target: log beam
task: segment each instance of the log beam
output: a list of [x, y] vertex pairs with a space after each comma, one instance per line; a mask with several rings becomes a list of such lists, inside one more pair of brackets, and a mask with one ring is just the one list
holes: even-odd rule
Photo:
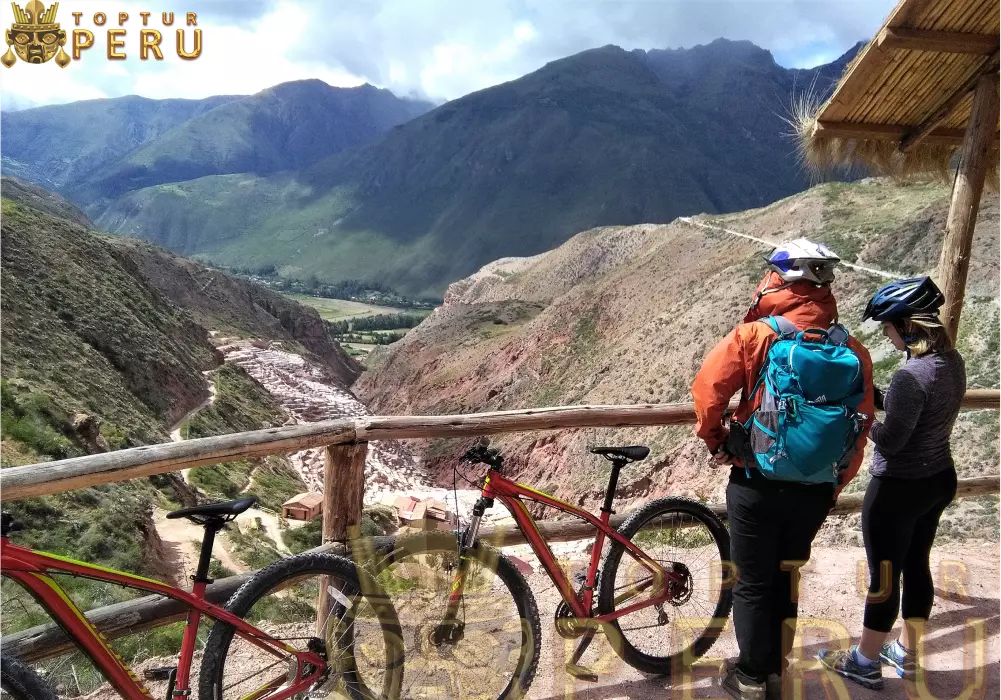
[[[174, 601], [157, 596], [146, 597], [100, 608], [87, 613], [87, 618], [110, 640], [183, 619], [185, 609]], [[0, 641], [3, 650], [28, 662], [35, 662], [74, 651], [75, 647], [60, 628], [50, 623], [5, 636]], [[552, 542], [573, 541], [592, 538], [595, 528], [581, 521], [552, 521], [536, 522], [546, 540]], [[992, 475], [959, 479], [956, 498], [973, 497], [998, 493], [1001, 488], [1001, 476]], [[480, 539], [496, 546], [509, 546], [527, 543], [526, 539], [516, 525], [482, 527]], [[253, 572], [218, 580], [207, 588], [206, 595], [211, 602], [223, 603]], [[842, 494], [832, 512], [833, 516], [860, 512], [864, 493]], [[393, 546], [393, 537], [376, 537], [364, 543], [369, 551], [384, 552]], [[340, 542], [331, 542], [310, 550], [317, 553], [350, 554], [350, 547]], [[611, 527], [619, 527], [631, 513], [625, 512], [611, 517]], [[722, 503], [708, 506], [719, 515], [725, 518], [725, 507]]]
[[946, 299], [940, 315], [948, 330], [956, 339], [964, 300], [974, 230], [986, 174], [992, 163], [991, 155], [997, 145], [997, 129], [999, 114], [999, 77], [997, 72], [983, 75], [978, 79], [955, 180], [937, 276]]
[[982, 75], [997, 71], [999, 66], [999, 59], [1000, 54], [996, 49], [984, 68], [973, 75], [962, 85], [932, 110], [930, 115], [923, 123], [906, 133], [902, 139], [899, 148], [903, 152], [908, 152], [912, 150], [928, 136], [966, 99], [970, 92], [975, 90]]
[[[817, 137], [843, 138], [848, 139], [885, 141], [899, 141], [907, 135], [907, 127], [894, 125], [824, 121], [818, 120], [815, 125], [813, 135]], [[924, 142], [934, 145], [953, 146], [961, 146], [966, 132], [962, 129], [944, 128], [937, 128], [929, 131], [923, 138]]]
[[5, 469], [0, 474], [0, 496], [4, 500], [13, 500], [122, 481], [194, 467], [216, 464], [236, 459], [244, 459], [284, 453], [340, 442], [354, 441], [354, 422], [351, 418], [237, 433], [140, 447], [86, 456]]
[[989, 55], [999, 48], [999, 38], [997, 34], [991, 35], [958, 32], [923, 30], [899, 27], [885, 27], [878, 35], [876, 41], [878, 48], [886, 50], [914, 50], [947, 53]]
[[[181, 602], [158, 595], [149, 595], [143, 597], [102, 607], [87, 613], [87, 619], [110, 641], [118, 638], [185, 619], [187, 614], [187, 607]], [[77, 647], [56, 624], [48, 623], [4, 636], [0, 641], [5, 653], [9, 653], [26, 662], [35, 662], [75, 651]], [[223, 605], [238, 588], [252, 576], [254, 571], [216, 581], [206, 588], [206, 600], [217, 605]]]
[[[679, 404], [594, 405], [543, 408], [443, 416], [391, 416], [345, 419], [167, 443], [69, 459], [3, 469], [0, 473], [0, 500], [9, 501], [174, 471], [187, 467], [214, 464], [231, 460], [285, 453], [306, 448], [380, 439], [457, 438], [511, 432], [570, 429], [660, 426], [691, 424], [695, 422], [694, 406], [689, 403]], [[1001, 408], [1001, 393], [997, 390], [970, 390], [964, 399], [963, 409]]]

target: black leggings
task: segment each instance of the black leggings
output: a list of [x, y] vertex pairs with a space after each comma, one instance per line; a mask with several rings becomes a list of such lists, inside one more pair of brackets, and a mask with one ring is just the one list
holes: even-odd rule
[[[862, 528], [870, 575], [869, 591], [864, 614], [864, 627], [879, 632], [890, 632], [900, 611], [904, 620], [916, 619], [927, 620], [933, 607], [934, 588], [929, 559], [941, 514], [954, 498], [957, 485], [956, 472], [950, 469], [929, 477], [913, 480], [873, 476], [866, 492], [862, 512]], [[903, 579], [903, 593], [901, 597], [901, 575]]]

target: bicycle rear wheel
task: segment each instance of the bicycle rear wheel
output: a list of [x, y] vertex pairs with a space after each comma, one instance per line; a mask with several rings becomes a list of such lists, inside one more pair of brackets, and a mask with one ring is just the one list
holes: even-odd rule
[[448, 639], [442, 639], [448, 601], [460, 567], [456, 534], [430, 531], [400, 538], [392, 552], [376, 566], [375, 573], [379, 587], [387, 593], [399, 618], [406, 653], [401, 698], [519, 698], [525, 694], [535, 675], [541, 643], [541, 626], [535, 600], [524, 578], [511, 561], [497, 550], [481, 543], [466, 552], [468, 566], [463, 591], [453, 635]]
[[[361, 584], [355, 564], [341, 557], [321, 554], [304, 554], [283, 559], [260, 571], [234, 594], [224, 608], [297, 651], [320, 649], [327, 659], [327, 668], [316, 684], [293, 698], [348, 697], [356, 700], [397, 699], [402, 675], [402, 651], [399, 626], [391, 607], [363, 571]], [[234, 626], [216, 621], [207, 640], [199, 680], [199, 691], [201, 700], [230, 700], [250, 696], [261, 688], [280, 689], [296, 676], [296, 656], [264, 649], [235, 632]], [[333, 607], [318, 632], [316, 607], [321, 586], [326, 586]]]
[[[645, 607], [621, 617], [610, 624], [607, 633], [614, 649], [626, 663], [644, 672], [669, 675], [681, 664], [688, 664], [706, 653], [722, 632], [732, 606], [732, 587], [725, 582], [724, 567], [730, 556], [729, 536], [721, 520], [703, 504], [687, 499], [674, 497], [650, 501], [625, 521], [618, 531], [668, 571], [678, 573], [682, 582], [664, 604]], [[601, 616], [650, 598], [653, 575], [621, 543], [613, 541], [606, 557], [599, 587], [598, 608]]]

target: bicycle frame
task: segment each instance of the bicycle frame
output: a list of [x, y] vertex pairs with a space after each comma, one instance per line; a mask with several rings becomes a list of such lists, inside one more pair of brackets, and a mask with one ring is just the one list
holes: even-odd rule
[[[206, 582], [195, 582], [191, 593], [154, 580], [76, 561], [55, 555], [31, 550], [11, 544], [5, 536], [0, 541], [0, 567], [3, 575], [16, 581], [28, 591], [94, 664], [122, 697], [128, 700], [149, 700], [152, 696], [139, 679], [48, 573], [62, 572], [161, 595], [182, 602], [188, 609], [173, 694], [179, 697], [191, 697], [189, 685], [191, 665], [199, 622], [202, 615], [232, 625], [237, 635], [280, 658], [289, 652], [297, 657], [297, 682], [278, 692], [274, 691], [287, 682], [285, 671], [243, 700], [282, 700], [310, 688], [327, 664], [319, 655], [309, 651], [299, 652], [218, 606], [204, 600]], [[314, 672], [304, 676], [305, 664], [311, 664]]]
[[[496, 470], [491, 469], [485, 479], [482, 494], [483, 498], [499, 500], [508, 509], [549, 576], [576, 618], [610, 622], [640, 609], [666, 602], [671, 596], [671, 583], [682, 583], [682, 577], [672, 571], [667, 571], [638, 547], [609, 526], [611, 510], [602, 509], [600, 517], [522, 484], [512, 481]], [[571, 582], [557, 561], [551, 549], [538, 529], [533, 518], [521, 498], [528, 498], [580, 518], [594, 526], [597, 530], [581, 597], [577, 595]], [[619, 597], [623, 599], [648, 587], [654, 590], [649, 598], [604, 615], [592, 616], [591, 612], [599, 562], [606, 536], [622, 544], [651, 574], [650, 586], [639, 584]], [[453, 593], [453, 597], [461, 596], [461, 588]]]

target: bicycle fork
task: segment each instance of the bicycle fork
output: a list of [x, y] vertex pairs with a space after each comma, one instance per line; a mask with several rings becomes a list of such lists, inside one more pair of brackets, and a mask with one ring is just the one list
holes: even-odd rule
[[464, 637], [464, 621], [460, 619], [459, 614], [462, 603], [466, 581], [472, 560], [465, 553], [474, 546], [485, 509], [493, 505], [493, 498], [480, 497], [474, 506], [471, 521], [458, 543], [458, 564], [457, 571], [452, 583], [444, 617], [434, 630], [430, 638], [434, 645], [455, 644]]

